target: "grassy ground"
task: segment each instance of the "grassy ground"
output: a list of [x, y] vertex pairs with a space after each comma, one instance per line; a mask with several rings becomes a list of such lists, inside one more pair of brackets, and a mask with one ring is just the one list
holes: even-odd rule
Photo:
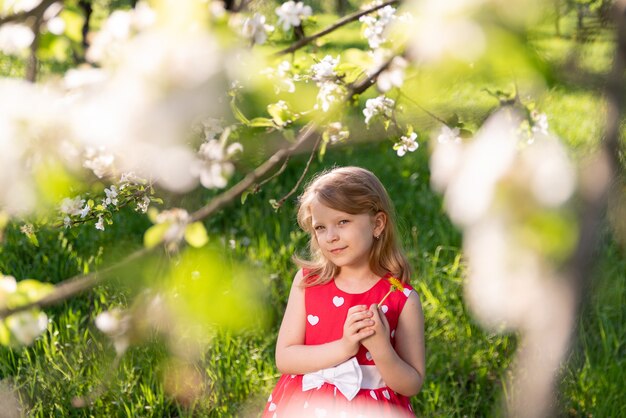
[[[295, 223], [293, 198], [277, 215], [267, 202], [288, 192], [304, 167], [304, 156], [295, 159], [285, 173], [258, 194], [248, 198], [245, 205], [236, 204], [205, 222], [209, 231], [223, 246], [233, 264], [245, 259], [261, 266], [265, 273], [259, 277], [269, 294], [270, 328], [237, 333], [218, 332], [197, 367], [214, 383], [201, 403], [184, 408], [166, 395], [161, 377], [167, 364], [167, 350], [160, 340], [149, 341], [130, 350], [115, 370], [111, 368], [115, 353], [109, 342], [94, 327], [94, 317], [109, 306], [126, 304], [133, 292], [132, 286], [105, 286], [51, 310], [48, 331], [30, 347], [11, 349], [0, 347], [0, 387], [14, 387], [30, 416], [210, 416], [214, 417], [257, 416], [278, 377], [273, 358], [276, 333], [295, 269], [290, 260], [292, 253], [305, 250], [306, 239]], [[421, 295], [425, 311], [428, 378], [422, 392], [411, 401], [419, 416], [466, 417], [498, 415], [502, 384], [516, 347], [516, 336], [486, 333], [474, 322], [464, 306], [462, 285], [465, 267], [460, 249], [461, 237], [442, 211], [440, 197], [430, 191], [427, 148], [424, 143], [418, 151], [399, 160], [387, 142], [331, 148], [323, 162], [313, 161], [311, 173], [332, 165], [356, 164], [371, 169], [380, 177], [395, 202], [408, 256], [415, 271], [412, 282]], [[564, 416], [626, 417], [625, 394], [626, 288], [622, 279], [626, 276], [625, 253], [606, 230], [592, 287], [587, 290], [574, 345], [562, 372], [561, 395], [557, 409]], [[55, 282], [106, 264], [120, 255], [140, 247], [142, 235], [149, 223], [132, 212], [122, 212], [113, 226], [101, 233], [90, 226], [71, 231], [39, 231], [40, 248], [36, 248], [20, 234], [17, 226], [10, 226], [0, 253], [0, 271], [21, 278], [33, 277]], [[569, 146], [574, 157], [579, 159], [596, 146], [601, 135], [602, 117], [600, 94], [593, 84], [580, 89], [558, 82], [537, 100], [540, 109], [547, 113], [552, 128]], [[439, 113], [457, 112], [471, 124], [479, 124], [478, 116], [496, 104], [481, 88], [508, 88], [512, 82], [505, 72], [495, 72], [489, 78], [482, 72], [474, 74], [472, 82], [441, 84], [442, 74], [415, 74], [408, 80], [414, 100], [428, 104]], [[575, 41], [540, 34], [533, 40], [537, 53], [557, 70], [566, 53], [576, 47]], [[603, 40], [581, 46], [590, 72], [600, 77], [606, 70], [608, 53]], [[420, 109], [406, 104], [405, 116], [419, 129], [433, 123]], [[108, 386], [88, 407], [73, 408], [72, 399], [99, 391], [103, 382]], [[207, 193], [187, 197], [179, 204], [194, 208], [209, 198]], [[331, 38], [328, 48], [341, 48], [340, 39]], [[364, 137], [377, 135], [377, 130], [365, 132]]]

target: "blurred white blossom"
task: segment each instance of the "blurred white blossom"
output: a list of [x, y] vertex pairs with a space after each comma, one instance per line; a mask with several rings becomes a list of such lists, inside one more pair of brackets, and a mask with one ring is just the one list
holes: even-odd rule
[[440, 143], [445, 143], [452, 142], [457, 143], [461, 142], [460, 131], [458, 127], [451, 128], [446, 125], [443, 125], [437, 137], [437, 141]]
[[103, 312], [98, 315], [95, 320], [95, 324], [98, 329], [112, 339], [115, 349], [118, 354], [125, 352], [129, 345], [130, 341], [129, 333], [131, 320], [130, 316], [117, 307], [108, 311]]
[[335, 143], [343, 141], [349, 137], [349, 130], [343, 126], [342, 122], [333, 122], [328, 124], [324, 133], [330, 143]]
[[79, 196], [72, 199], [68, 198], [64, 198], [60, 205], [60, 209], [61, 213], [66, 214], [73, 216], [79, 215], [84, 204], [85, 204], [85, 200], [80, 198]]
[[84, 167], [92, 170], [95, 175], [99, 178], [113, 174], [113, 164], [115, 160], [114, 154], [108, 153], [102, 146], [97, 150], [88, 146], [85, 153], [85, 159], [83, 163]]
[[332, 82], [325, 82], [320, 84], [318, 93], [317, 98], [317, 102], [315, 106], [316, 109], [321, 108], [325, 112], [329, 111], [333, 106], [343, 100], [346, 94], [346, 89], [342, 85]]
[[18, 55], [25, 51], [30, 46], [34, 40], [35, 36], [31, 28], [23, 24], [15, 23], [6, 23], [0, 26], [0, 51], [9, 55]]
[[404, 58], [400, 56], [395, 56], [392, 60], [389, 65], [384, 71], [380, 73], [377, 79], [377, 87], [380, 92], [385, 93], [394, 87], [401, 88], [404, 82], [404, 78], [405, 70], [408, 64]]
[[293, 0], [289, 0], [278, 7], [275, 11], [278, 17], [278, 25], [282, 25], [283, 30], [287, 31], [292, 27], [300, 26], [304, 19], [312, 15], [312, 11], [311, 7], [300, 2], [294, 2]]
[[257, 13], [255, 13], [253, 17], [249, 17], [244, 21], [242, 29], [242, 33], [244, 37], [251, 40], [256, 44], [262, 44], [266, 42], [268, 35], [268, 33], [273, 31], [274, 27], [265, 23], [266, 19], [264, 15]]
[[274, 89], [277, 94], [282, 91], [286, 91], [292, 93], [295, 91], [295, 84], [294, 82], [295, 76], [291, 74], [291, 64], [286, 60], [282, 60], [276, 68], [272, 67], [269, 67], [261, 71], [262, 74], [266, 75], [269, 79], [274, 81]]
[[13, 13], [26, 12], [32, 10], [40, 4], [42, 0], [5, 0], [0, 3], [0, 10], [2, 15], [9, 13]]
[[28, 345], [32, 343], [34, 339], [43, 333], [47, 328], [48, 319], [46, 314], [37, 310], [29, 310], [16, 313], [6, 318], [5, 322], [12, 334], [21, 344]]
[[102, 215], [99, 215], [97, 221], [95, 225], [95, 228], [98, 230], [104, 231], [105, 229], [104, 224], [104, 220]]

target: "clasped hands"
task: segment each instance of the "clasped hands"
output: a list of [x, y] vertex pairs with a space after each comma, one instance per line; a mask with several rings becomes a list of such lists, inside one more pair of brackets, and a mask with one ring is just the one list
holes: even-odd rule
[[351, 307], [348, 311], [344, 326], [342, 340], [347, 348], [349, 356], [354, 356], [358, 351], [360, 343], [369, 351], [373, 358], [376, 358], [378, 354], [391, 347], [390, 342], [390, 335], [389, 324], [384, 314], [377, 304], [373, 304], [369, 307], [365, 305], [358, 305]]

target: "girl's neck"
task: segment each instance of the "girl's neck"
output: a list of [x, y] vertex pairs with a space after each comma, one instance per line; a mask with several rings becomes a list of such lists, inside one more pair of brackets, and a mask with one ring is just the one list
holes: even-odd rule
[[342, 268], [334, 279], [337, 286], [342, 290], [351, 293], [360, 293], [367, 290], [380, 280], [381, 276], [373, 272], [368, 267], [361, 269], [350, 269]]

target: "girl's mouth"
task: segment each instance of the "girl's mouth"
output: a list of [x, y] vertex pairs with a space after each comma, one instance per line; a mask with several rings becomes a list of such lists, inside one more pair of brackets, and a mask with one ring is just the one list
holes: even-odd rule
[[343, 247], [339, 248], [331, 249], [330, 252], [335, 255], [340, 253], [348, 247]]

